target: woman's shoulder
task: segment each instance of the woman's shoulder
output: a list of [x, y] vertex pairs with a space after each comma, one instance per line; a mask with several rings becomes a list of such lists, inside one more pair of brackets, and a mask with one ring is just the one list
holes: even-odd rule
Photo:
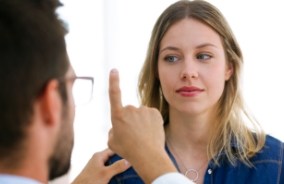
[[265, 144], [263, 150], [268, 150], [273, 152], [273, 150], [278, 151], [283, 150], [283, 145], [284, 145], [282, 141], [270, 135], [266, 135], [266, 139]]
[[[140, 178], [136, 172], [133, 167], [130, 167], [130, 168], [123, 172], [113, 177], [109, 183], [110, 184], [124, 183], [125, 184], [134, 184], [132, 183], [139, 184], [143, 184], [143, 182], [141, 178]], [[122, 159], [123, 158], [116, 154], [114, 154], [114, 155], [110, 157], [106, 164], [106, 165], [110, 165], [116, 162], [117, 161]]]
[[266, 135], [266, 138], [265, 143], [262, 149], [256, 154], [254, 158], [258, 160], [276, 160], [278, 161], [283, 159], [283, 155], [284, 143], [278, 139], [270, 135]]
[[123, 159], [123, 158], [116, 154], [112, 155], [109, 159], [108, 158], [107, 165], [110, 165], [114, 163], [119, 160]]

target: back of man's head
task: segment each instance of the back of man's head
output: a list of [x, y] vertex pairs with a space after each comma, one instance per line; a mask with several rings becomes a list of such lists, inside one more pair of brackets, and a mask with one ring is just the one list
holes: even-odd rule
[[[25, 131], [30, 124], [33, 113], [33, 103], [40, 95], [46, 84], [50, 79], [63, 77], [69, 66], [69, 62], [67, 56], [64, 38], [66, 31], [62, 23], [58, 18], [55, 11], [60, 4], [57, 0], [0, 0], [0, 162], [8, 165], [12, 159], [15, 163], [21, 156], [21, 149], [23, 149], [23, 142], [25, 138]], [[64, 89], [60, 93], [64, 95]]]

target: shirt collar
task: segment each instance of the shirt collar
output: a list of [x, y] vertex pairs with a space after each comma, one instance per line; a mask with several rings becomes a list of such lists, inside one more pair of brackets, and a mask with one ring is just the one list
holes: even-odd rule
[[41, 183], [33, 179], [21, 176], [12, 175], [6, 174], [0, 174], [0, 183], [3, 184], [41, 184]]

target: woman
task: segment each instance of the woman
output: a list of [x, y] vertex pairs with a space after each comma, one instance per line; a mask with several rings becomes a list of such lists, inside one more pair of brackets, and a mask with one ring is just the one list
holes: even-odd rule
[[[145, 62], [140, 74], [139, 89], [142, 105], [159, 108], [165, 122], [166, 144], [166, 150], [179, 171], [196, 183], [284, 183], [283, 143], [269, 135], [265, 135], [258, 124], [248, 113], [245, 108], [240, 89], [240, 78], [243, 61], [240, 48], [227, 22], [218, 9], [206, 1], [179, 1], [171, 5], [162, 13], [154, 26]], [[110, 183], [144, 183], [132, 168], [114, 177]], [[120, 158], [116, 156], [110, 159], [110, 163], [114, 162]]]

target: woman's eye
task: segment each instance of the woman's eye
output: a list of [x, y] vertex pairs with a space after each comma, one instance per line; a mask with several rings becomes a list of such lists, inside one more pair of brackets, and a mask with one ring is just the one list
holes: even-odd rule
[[202, 60], [207, 60], [212, 58], [212, 56], [208, 54], [206, 54], [202, 53], [204, 54], [199, 54], [197, 55], [197, 59]]
[[165, 59], [165, 61], [170, 62], [170, 63], [178, 61], [178, 58], [175, 56], [166, 56]]

